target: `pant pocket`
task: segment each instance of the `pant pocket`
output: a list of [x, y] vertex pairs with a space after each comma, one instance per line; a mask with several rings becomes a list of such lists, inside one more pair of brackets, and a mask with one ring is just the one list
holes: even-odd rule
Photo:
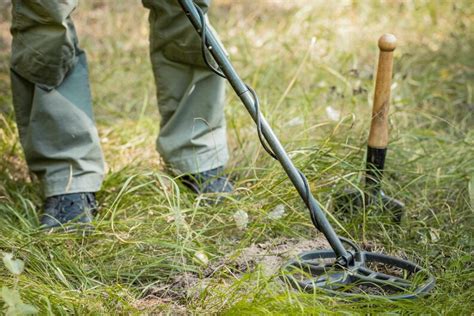
[[163, 49], [163, 55], [168, 59], [175, 62], [187, 64], [197, 66], [205, 66], [200, 47], [198, 46], [190, 47], [186, 45], [181, 45], [177, 42], [173, 42], [166, 45]]
[[12, 14], [12, 26], [11, 30], [13, 37], [12, 45], [11, 64], [12, 69], [26, 79], [41, 86], [52, 88], [58, 86], [64, 79], [66, 75], [74, 66], [77, 60], [77, 36], [70, 15], [77, 5], [77, 0], [52, 1], [48, 0], [17, 0], [13, 2]]

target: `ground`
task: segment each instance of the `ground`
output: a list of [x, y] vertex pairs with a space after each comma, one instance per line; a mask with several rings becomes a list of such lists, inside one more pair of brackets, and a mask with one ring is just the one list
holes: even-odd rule
[[[9, 87], [9, 15], [5, 4], [1, 4], [0, 29], [0, 253], [11, 253], [25, 263], [24, 271], [17, 276], [0, 264], [0, 286], [20, 294], [23, 302], [33, 305], [42, 314], [205, 314], [305, 314], [380, 313], [471, 314], [474, 308], [472, 252], [474, 185], [473, 19], [474, 7], [470, 1], [283, 1], [215, 0], [210, 17], [241, 76], [259, 92], [263, 112], [299, 168], [307, 175], [312, 189], [338, 233], [369, 249], [406, 257], [431, 270], [438, 282], [430, 297], [400, 303], [366, 298], [355, 302], [316, 293], [301, 293], [289, 289], [277, 279], [280, 265], [300, 251], [325, 247], [324, 238], [313, 228], [308, 214], [280, 167], [263, 152], [248, 114], [229, 88], [227, 114], [231, 158], [228, 169], [236, 180], [237, 192], [220, 206], [207, 206], [166, 174], [153, 145], [159, 128], [154, 84], [147, 52], [148, 38], [147, 14], [138, 1], [83, 0], [74, 15], [80, 37], [89, 58], [96, 119], [108, 166], [104, 187], [98, 195], [101, 207], [96, 231], [86, 238], [69, 234], [44, 234], [36, 229], [42, 197], [39, 183], [29, 175], [17, 135]], [[407, 205], [401, 225], [392, 222], [389, 215], [373, 208], [348, 216], [332, 209], [332, 200], [348, 186], [359, 186], [364, 168], [364, 157], [373, 93], [373, 77], [377, 56], [377, 37], [388, 31], [399, 37], [395, 57], [390, 118], [390, 140], [384, 188]], [[0, 306], [6, 308], [4, 291]]]

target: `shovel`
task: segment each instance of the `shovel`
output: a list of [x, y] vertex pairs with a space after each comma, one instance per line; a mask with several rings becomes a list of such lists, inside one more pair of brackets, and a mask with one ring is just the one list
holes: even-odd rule
[[391, 34], [385, 34], [378, 40], [378, 45], [380, 52], [376, 80], [371, 123], [368, 141], [366, 162], [365, 189], [364, 195], [361, 191], [353, 190], [345, 190], [343, 195], [335, 198], [334, 206], [336, 210], [340, 211], [353, 213], [353, 211], [363, 209], [371, 205], [383, 210], [391, 215], [395, 222], [400, 223], [403, 213], [405, 207], [403, 203], [385, 194], [382, 189], [382, 180], [389, 136], [389, 127], [388, 118], [390, 103], [390, 95], [393, 61], [393, 52], [396, 47], [396, 37]]

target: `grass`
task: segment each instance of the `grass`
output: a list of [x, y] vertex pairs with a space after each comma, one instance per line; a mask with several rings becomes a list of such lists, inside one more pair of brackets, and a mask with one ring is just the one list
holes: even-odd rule
[[[99, 198], [102, 207], [95, 232], [86, 238], [64, 234], [45, 235], [36, 229], [42, 199], [40, 186], [28, 174], [14, 122], [9, 86], [8, 61], [8, 14], [3, 14], [0, 30], [0, 252], [12, 253], [25, 262], [25, 271], [17, 277], [0, 265], [0, 287], [18, 288], [23, 300], [37, 307], [41, 314], [187, 314], [368, 314], [385, 313], [470, 315], [474, 308], [472, 252], [473, 248], [474, 158], [473, 46], [472, 19], [474, 8], [469, 1], [370, 1], [352, 2], [215, 0], [211, 18], [242, 77], [258, 91], [263, 111], [296, 163], [308, 177], [312, 190], [325, 208], [338, 233], [368, 247], [409, 258], [430, 269], [438, 280], [432, 296], [418, 300], [398, 302], [365, 299], [353, 302], [316, 293], [306, 295], [287, 288], [253, 262], [246, 251], [257, 245], [323, 239], [310, 224], [309, 216], [280, 168], [261, 150], [251, 120], [229, 88], [227, 112], [231, 159], [228, 168], [237, 179], [237, 194], [219, 207], [207, 207], [166, 174], [153, 145], [158, 130], [155, 91], [147, 50], [147, 12], [137, 3], [118, 3], [101, 0], [82, 1], [74, 19], [89, 58], [96, 118], [109, 170]], [[373, 75], [377, 54], [376, 39], [387, 31], [399, 36], [395, 59], [390, 121], [391, 137], [385, 181], [386, 191], [408, 205], [402, 225], [395, 225], [380, 210], [370, 209], [348, 218], [331, 210], [331, 199], [348, 186], [359, 186], [364, 167], [364, 157], [373, 89]], [[245, 229], [238, 229], [233, 215], [239, 210], [247, 212], [250, 221]], [[266, 216], [280, 203], [286, 209], [285, 216], [276, 222]], [[330, 106], [341, 114], [338, 121], [329, 120], [325, 109]], [[311, 46], [313, 36], [318, 42]]]

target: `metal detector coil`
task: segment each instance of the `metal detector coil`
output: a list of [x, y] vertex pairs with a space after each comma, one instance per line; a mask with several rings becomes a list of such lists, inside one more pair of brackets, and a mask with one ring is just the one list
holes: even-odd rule
[[[311, 291], [321, 290], [331, 294], [354, 297], [364, 295], [365, 287], [374, 287], [383, 291], [372, 291], [366, 295], [374, 297], [385, 297], [392, 300], [414, 298], [426, 293], [433, 288], [435, 281], [428, 271], [409, 261], [385, 255], [360, 250], [353, 242], [338, 236], [311, 192], [306, 177], [296, 168], [268, 123], [259, 110], [259, 101], [256, 92], [243, 82], [232, 65], [224, 49], [208, 26], [206, 17], [200, 7], [191, 0], [178, 0], [184, 12], [198, 33], [202, 41], [202, 54], [204, 60], [211, 70], [220, 76], [227, 79], [256, 124], [258, 135], [263, 147], [273, 158], [279, 162], [309, 210], [311, 219], [315, 227], [323, 233], [333, 250], [320, 250], [304, 253], [300, 255], [285, 266], [281, 278], [296, 289]], [[388, 51], [393, 45], [392, 52], [395, 47], [395, 43], [386, 43]], [[349, 244], [352, 249], [347, 251], [342, 242]], [[407, 275], [415, 275], [414, 279], [409, 279]], [[418, 275], [423, 274], [421, 284]], [[379, 268], [380, 264], [386, 268]]]
[[[334, 264], [338, 256], [331, 250], [319, 250], [302, 253], [295, 259], [286, 264], [283, 269], [284, 272], [280, 278], [295, 288], [303, 291], [312, 293], [321, 290], [329, 294], [353, 298], [372, 298], [383, 297], [391, 300], [410, 299], [418, 297], [427, 293], [434, 287], [435, 279], [424, 269], [418, 265], [409, 261], [378, 253], [359, 251], [353, 253], [354, 261], [346, 267]], [[382, 271], [386, 269], [392, 271]], [[413, 277], [410, 281], [409, 276]]]

